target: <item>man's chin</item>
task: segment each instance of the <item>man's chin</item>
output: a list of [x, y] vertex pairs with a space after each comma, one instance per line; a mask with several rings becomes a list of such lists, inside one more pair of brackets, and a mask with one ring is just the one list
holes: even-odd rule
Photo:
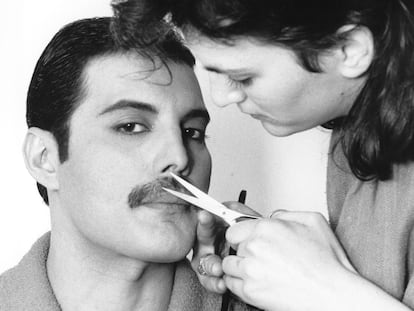
[[185, 259], [192, 249], [193, 243], [191, 243], [185, 246], [183, 245], [177, 247], [173, 247], [173, 249], [169, 247], [167, 247], [163, 250], [162, 254], [153, 259], [155, 261], [153, 262], [162, 263], [171, 263], [178, 262]]

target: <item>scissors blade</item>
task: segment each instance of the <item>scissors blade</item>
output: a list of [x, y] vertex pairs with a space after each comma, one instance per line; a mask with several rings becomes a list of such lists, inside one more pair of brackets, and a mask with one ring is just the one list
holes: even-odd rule
[[231, 210], [226, 207], [221, 203], [213, 204], [210, 202], [205, 202], [198, 198], [176, 191], [166, 188], [162, 188], [166, 191], [173, 195], [182, 199], [211, 213], [221, 218], [230, 225], [234, 224], [236, 219], [243, 216], [237, 212]]
[[220, 206], [224, 209], [228, 210], [228, 208], [221, 203], [217, 201], [210, 196], [193, 185], [182, 178], [178, 176], [171, 172], [170, 173], [173, 178], [177, 181], [196, 197], [201, 200], [211, 204], [214, 205]]

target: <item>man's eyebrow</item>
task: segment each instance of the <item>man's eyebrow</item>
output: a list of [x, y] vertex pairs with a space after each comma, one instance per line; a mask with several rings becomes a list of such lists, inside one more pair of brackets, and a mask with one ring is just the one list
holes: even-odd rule
[[210, 121], [210, 117], [208, 112], [204, 109], [193, 109], [184, 115], [183, 120], [184, 122], [195, 118], [202, 118], [206, 120], [208, 122]]
[[149, 112], [153, 114], [158, 114], [158, 112], [157, 108], [153, 105], [148, 103], [136, 101], [134, 100], [120, 100], [108, 107], [98, 114], [101, 115], [118, 110], [121, 110], [130, 108], [138, 110], [141, 110]]

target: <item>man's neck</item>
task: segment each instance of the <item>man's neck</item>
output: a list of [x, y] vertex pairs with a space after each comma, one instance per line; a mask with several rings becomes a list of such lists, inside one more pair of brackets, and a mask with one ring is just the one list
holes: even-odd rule
[[174, 264], [150, 264], [123, 256], [116, 256], [107, 251], [94, 249], [80, 241], [61, 233], [56, 233], [52, 231], [49, 254], [47, 261], [47, 271], [50, 282], [57, 299], [64, 311], [78, 310], [92, 310], [109, 311], [122, 310], [126, 311], [139, 310], [156, 310], [163, 311], [167, 310], [172, 290], [174, 275]]

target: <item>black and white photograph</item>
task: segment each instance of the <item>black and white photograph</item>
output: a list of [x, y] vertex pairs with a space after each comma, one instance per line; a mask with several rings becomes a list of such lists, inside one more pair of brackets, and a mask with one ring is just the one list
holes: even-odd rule
[[63, 0], [21, 1], [2, 4], [0, 66], [2, 103], [0, 107], [1, 162], [0, 255], [0, 311], [346, 311], [414, 311], [414, 1], [408, 0]]

